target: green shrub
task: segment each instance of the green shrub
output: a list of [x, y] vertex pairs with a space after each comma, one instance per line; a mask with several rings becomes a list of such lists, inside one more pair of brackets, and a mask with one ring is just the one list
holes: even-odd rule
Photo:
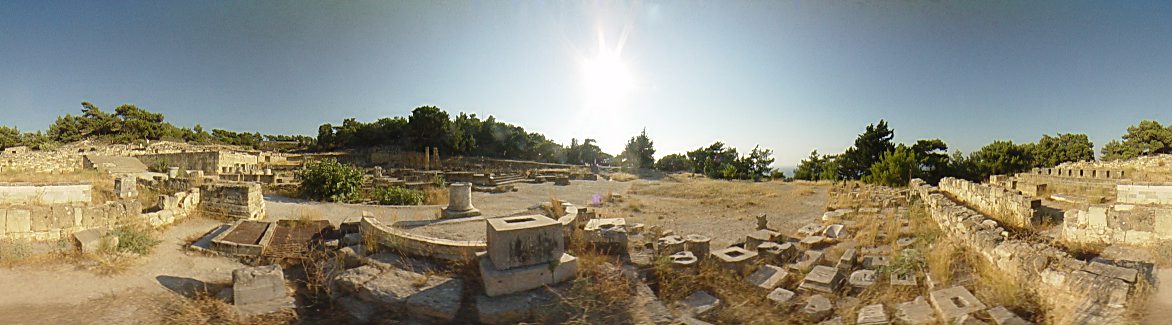
[[421, 191], [398, 187], [384, 187], [376, 190], [373, 198], [381, 204], [388, 205], [419, 205], [423, 203], [424, 199], [424, 193]]
[[118, 236], [118, 241], [117, 250], [132, 252], [142, 255], [149, 254], [161, 241], [152, 237], [148, 230], [138, 227], [125, 226], [112, 230], [110, 236]]
[[332, 159], [328, 159], [309, 163], [297, 173], [297, 177], [301, 182], [301, 193], [304, 198], [321, 201], [340, 202], [352, 202], [359, 199], [363, 177], [363, 172], [356, 167], [338, 162]]

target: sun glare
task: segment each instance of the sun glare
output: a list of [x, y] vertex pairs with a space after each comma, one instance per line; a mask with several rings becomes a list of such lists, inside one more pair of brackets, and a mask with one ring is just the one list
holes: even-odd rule
[[595, 57], [583, 59], [582, 68], [583, 83], [588, 107], [597, 110], [613, 110], [622, 105], [625, 97], [634, 87], [634, 81], [626, 65], [622, 60], [618, 49], [601, 48]]

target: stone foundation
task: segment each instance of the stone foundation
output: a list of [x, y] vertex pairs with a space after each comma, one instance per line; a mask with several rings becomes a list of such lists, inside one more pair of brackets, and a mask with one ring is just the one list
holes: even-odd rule
[[265, 214], [265, 207], [261, 185], [254, 183], [234, 183], [232, 184], [206, 184], [201, 187], [201, 198], [200, 209], [208, 216], [213, 217], [235, 219], [258, 220], [263, 218]]

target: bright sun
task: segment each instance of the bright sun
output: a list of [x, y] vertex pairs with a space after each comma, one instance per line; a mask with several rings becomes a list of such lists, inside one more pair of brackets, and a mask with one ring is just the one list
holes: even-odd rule
[[582, 62], [583, 82], [587, 102], [587, 106], [595, 110], [615, 110], [621, 106], [626, 96], [634, 87], [634, 81], [626, 66], [621, 58], [619, 49], [609, 49], [602, 47], [594, 58], [585, 58]]

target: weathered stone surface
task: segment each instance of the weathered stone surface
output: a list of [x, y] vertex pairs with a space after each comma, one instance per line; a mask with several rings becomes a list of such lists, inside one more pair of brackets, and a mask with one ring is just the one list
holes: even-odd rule
[[913, 286], [917, 285], [917, 281], [915, 272], [910, 270], [903, 270], [891, 274], [890, 281], [891, 285], [896, 286]]
[[804, 252], [799, 260], [795, 263], [794, 267], [795, 269], [803, 271], [812, 269], [813, 267], [822, 263], [824, 255], [823, 251], [813, 250], [809, 250]]
[[269, 265], [267, 266], [249, 267], [237, 269], [232, 272], [233, 282], [233, 302], [240, 313], [247, 315], [265, 314], [293, 307], [293, 299], [290, 295], [285, 283], [283, 272], [279, 265]]
[[857, 252], [853, 247], [844, 251], [840, 257], [835, 267], [845, 272], [851, 270], [854, 266]]
[[985, 309], [987, 307], [981, 302], [968, 290], [964, 287], [958, 286], [940, 290], [932, 291], [929, 296], [930, 300], [934, 306], [941, 320], [946, 322], [950, 322], [962, 316]]
[[817, 323], [817, 325], [842, 325], [846, 324], [843, 321], [841, 316], [837, 316], [827, 320]]
[[687, 313], [696, 316], [704, 315], [719, 306], [721, 302], [719, 299], [704, 291], [697, 291], [680, 301], [685, 308]]
[[848, 282], [852, 287], [860, 289], [869, 287], [875, 284], [877, 279], [877, 275], [876, 271], [872, 270], [859, 270], [852, 272], [849, 278]]
[[824, 227], [820, 224], [816, 223], [812, 223], [804, 226], [798, 229], [796, 233], [797, 237], [805, 237], [821, 233]]
[[476, 297], [476, 311], [479, 322], [486, 324], [516, 324], [531, 321], [534, 315], [534, 310], [548, 304], [556, 298], [546, 289], [537, 289], [523, 292], [495, 297], [480, 295]]
[[1027, 325], [1031, 323], [1023, 319], [1019, 316], [1003, 306], [998, 306], [989, 309], [986, 311], [995, 324], [1000, 325]]
[[884, 306], [881, 304], [874, 304], [861, 307], [858, 313], [856, 324], [861, 325], [875, 325], [890, 324], [890, 319], [884, 310]]
[[820, 294], [819, 294], [808, 297], [806, 304], [801, 311], [803, 318], [810, 321], [818, 321], [824, 319], [832, 313], [833, 309], [833, 303], [826, 297]]
[[863, 258], [863, 267], [867, 269], [876, 270], [880, 268], [888, 266], [890, 263], [890, 257], [886, 256], [874, 255], [870, 255]]
[[706, 258], [710, 252], [710, 244], [711, 238], [707, 236], [696, 234], [690, 234], [683, 237], [685, 244], [684, 249], [693, 253], [698, 258]]
[[488, 256], [492, 265], [501, 270], [512, 268], [544, 264], [556, 260], [564, 254], [564, 241], [562, 225], [555, 220], [541, 215], [526, 215], [500, 218], [492, 218], [487, 220], [487, 241]]
[[74, 243], [82, 253], [92, 253], [97, 251], [101, 248], [103, 239], [102, 239], [106, 232], [104, 229], [87, 229], [89, 230], [80, 231], [73, 234]]
[[682, 251], [677, 253], [670, 255], [668, 259], [672, 269], [678, 272], [689, 274], [694, 274], [697, 270], [699, 264], [699, 260], [691, 251]]
[[481, 253], [478, 257], [481, 275], [485, 288], [485, 293], [489, 296], [496, 296], [524, 291], [564, 281], [573, 278], [577, 271], [578, 262], [576, 257], [563, 253], [561, 258], [556, 262], [502, 270], [496, 269], [489, 260], [488, 255]]
[[783, 268], [768, 264], [761, 267], [746, 278], [748, 282], [760, 288], [767, 290], [772, 290], [777, 287], [786, 280], [788, 273]]
[[795, 295], [795, 293], [789, 290], [782, 288], [776, 288], [766, 296], [771, 301], [780, 306], [785, 306], [791, 304]]
[[843, 281], [843, 277], [837, 268], [819, 265], [814, 267], [806, 276], [799, 286], [800, 289], [817, 292], [828, 293], [832, 293], [836, 291]]
[[823, 230], [822, 235], [827, 238], [833, 240], [839, 240], [846, 236], [845, 226], [841, 224], [834, 224], [829, 226], [828, 226]]
[[449, 190], [449, 205], [442, 210], [443, 218], [459, 218], [477, 216], [481, 215], [480, 211], [472, 205], [471, 198], [472, 183], [467, 183], [457, 182], [450, 184]]
[[747, 271], [747, 269], [755, 260], [758, 254], [754, 251], [750, 251], [739, 247], [733, 246], [727, 248], [711, 252], [711, 254], [719, 265], [724, 268], [742, 274]]
[[756, 251], [759, 244], [766, 242], [770, 242], [781, 235], [780, 233], [771, 230], [765, 229], [759, 229], [747, 235], [744, 249], [751, 251]]
[[674, 254], [684, 250], [685, 248], [685, 242], [683, 238], [677, 235], [670, 235], [657, 238], [656, 253], [661, 256]]
[[931, 324], [935, 322], [935, 316], [932, 308], [928, 302], [921, 296], [917, 296], [913, 301], [896, 304], [897, 314], [896, 312], [896, 317], [903, 322], [909, 324]]
[[444, 322], [451, 322], [456, 316], [461, 304], [463, 289], [463, 280], [441, 277], [438, 284], [430, 287], [431, 279], [427, 281], [429, 286], [410, 296], [406, 301], [408, 313], [417, 318], [429, 320], [436, 320]]
[[621, 218], [600, 218], [598, 219], [590, 219], [584, 228], [585, 235], [585, 239], [593, 245], [600, 246], [623, 248], [627, 248], [628, 238], [625, 219]]
[[378, 304], [381, 308], [399, 311], [403, 311], [407, 299], [423, 290], [429, 289], [450, 280], [442, 277], [432, 277], [417, 273], [395, 268], [391, 268], [382, 272], [361, 285], [358, 290], [358, 297], [366, 302]]

